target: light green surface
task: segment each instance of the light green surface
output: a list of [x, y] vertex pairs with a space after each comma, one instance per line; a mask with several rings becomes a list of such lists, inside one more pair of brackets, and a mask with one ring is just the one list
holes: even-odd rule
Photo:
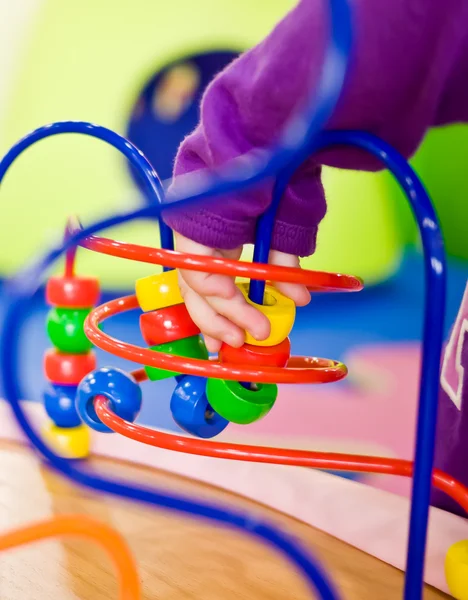
[[327, 196], [328, 212], [319, 230], [317, 250], [313, 256], [301, 261], [304, 267], [329, 271], [349, 273], [362, 277], [367, 285], [379, 282], [392, 275], [398, 267], [402, 256], [403, 242], [402, 236], [398, 223], [398, 214], [394, 205], [392, 195], [388, 192], [386, 175], [348, 171], [340, 171], [328, 168], [323, 171], [323, 181]]
[[[169, 2], [149, 0], [83, 0], [76, 2], [46, 0], [29, 44], [13, 95], [12, 106], [1, 123], [2, 135], [8, 146], [30, 130], [49, 122], [65, 119], [93, 121], [124, 133], [127, 118], [140, 89], [154, 72], [169, 61], [193, 52], [211, 49], [242, 49], [259, 41], [295, 1], [291, 0], [173, 0]], [[11, 247], [0, 256], [0, 274], [10, 273], [26, 262], [35, 253], [49, 247], [52, 241], [59, 239], [66, 216], [77, 213], [85, 224], [113, 210], [135, 205], [134, 190], [122, 158], [100, 141], [74, 136], [61, 136], [37, 145], [22, 157], [8, 176], [2, 189], [2, 233]], [[329, 198], [329, 212], [321, 229], [317, 255], [303, 263], [308, 266], [358, 274], [370, 283], [390, 274], [398, 263], [401, 249], [396, 218], [392, 211], [393, 199], [382, 185], [382, 176], [326, 171], [325, 182]], [[80, 252], [79, 266], [86, 272], [99, 275], [105, 287], [126, 287], [138, 277], [153, 272], [155, 268]], [[113, 237], [144, 244], [157, 245], [157, 228], [149, 223], [129, 226], [107, 233]]]
[[430, 132], [420, 150], [413, 161], [414, 166], [420, 175], [435, 204], [441, 223], [445, 239], [448, 254], [468, 261], [468, 180], [466, 175], [467, 171], [468, 139], [468, 126], [462, 126], [458, 125], [434, 130]]

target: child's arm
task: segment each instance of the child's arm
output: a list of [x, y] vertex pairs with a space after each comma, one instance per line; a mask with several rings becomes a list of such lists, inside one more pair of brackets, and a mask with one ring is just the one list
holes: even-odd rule
[[[350, 69], [343, 94], [329, 127], [333, 129], [362, 129], [382, 137], [407, 157], [415, 151], [429, 126], [468, 119], [468, 2], [460, 0], [353, 0], [355, 41]], [[328, 31], [327, 0], [303, 0], [261, 44], [244, 54], [215, 79], [203, 97], [200, 126], [182, 144], [175, 164], [175, 175], [219, 165], [256, 147], [268, 146], [273, 142], [292, 113], [319, 77]], [[297, 265], [297, 257], [314, 253], [318, 226], [327, 209], [320, 177], [320, 162], [337, 167], [372, 170], [379, 166], [358, 151], [336, 150], [307, 161], [295, 174], [280, 206], [272, 247], [277, 252], [271, 260]], [[272, 182], [258, 188], [235, 194], [206, 209], [192, 208], [178, 209], [166, 214], [166, 221], [178, 234], [178, 249], [190, 252], [239, 256], [242, 245], [253, 241], [256, 221], [270, 203]], [[268, 323], [255, 311], [248, 309], [229, 278], [183, 272], [181, 282], [191, 314], [207, 335], [212, 350], [220, 345], [211, 338], [222, 339], [233, 345], [243, 344], [243, 328], [262, 339], [268, 335]], [[307, 304], [306, 291], [299, 286], [287, 286], [282, 288], [299, 304]]]

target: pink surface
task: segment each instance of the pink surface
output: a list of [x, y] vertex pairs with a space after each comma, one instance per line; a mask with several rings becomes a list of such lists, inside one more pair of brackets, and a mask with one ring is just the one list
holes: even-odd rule
[[[345, 361], [353, 378], [346, 383], [323, 386], [282, 386], [275, 408], [266, 418], [248, 427], [230, 426], [228, 438], [240, 441], [249, 438], [268, 438], [270, 442], [283, 446], [281, 439], [294, 440], [294, 446], [307, 444], [308, 449], [322, 449], [325, 445], [327, 450], [381, 455], [408, 459], [412, 458], [417, 405], [420, 353], [418, 344], [383, 345], [357, 349]], [[405, 495], [409, 489], [408, 481], [392, 477], [366, 476], [365, 481], [377, 487]]]

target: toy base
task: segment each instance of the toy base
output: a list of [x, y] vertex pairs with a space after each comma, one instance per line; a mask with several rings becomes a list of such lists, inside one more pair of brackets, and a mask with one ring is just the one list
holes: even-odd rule
[[84, 425], [72, 428], [62, 428], [58, 427], [52, 423], [48, 423], [42, 430], [46, 442], [51, 445], [55, 452], [64, 458], [73, 459], [81, 459], [86, 458], [90, 455], [91, 437], [89, 429]]

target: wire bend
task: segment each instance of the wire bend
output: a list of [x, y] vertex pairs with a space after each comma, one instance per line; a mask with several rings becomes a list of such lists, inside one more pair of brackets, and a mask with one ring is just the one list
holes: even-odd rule
[[54, 537], [72, 536], [85, 538], [101, 546], [106, 552], [114, 564], [118, 576], [119, 588], [119, 600], [139, 600], [141, 592], [140, 582], [136, 566], [132, 555], [124, 539], [112, 528], [102, 523], [84, 515], [64, 515], [16, 529], [12, 531], [0, 534], [0, 552], [27, 544]]

